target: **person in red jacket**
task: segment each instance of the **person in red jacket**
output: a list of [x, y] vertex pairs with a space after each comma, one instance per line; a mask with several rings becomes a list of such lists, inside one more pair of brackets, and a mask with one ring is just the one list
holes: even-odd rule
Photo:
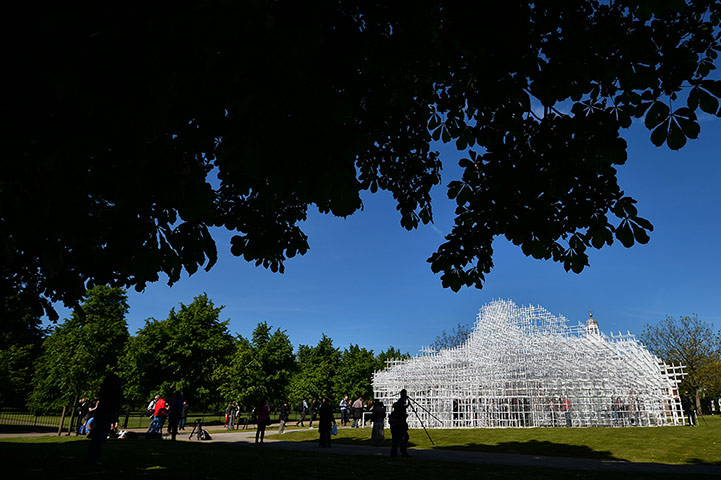
[[167, 406], [166, 401], [164, 396], [161, 396], [156, 402], [154, 410], [154, 419], [153, 423], [151, 427], [151, 433], [161, 433], [164, 422], [166, 417], [167, 411]]

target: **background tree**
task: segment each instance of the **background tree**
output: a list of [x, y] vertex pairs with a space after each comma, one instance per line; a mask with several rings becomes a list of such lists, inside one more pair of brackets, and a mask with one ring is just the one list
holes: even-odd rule
[[372, 350], [368, 350], [357, 345], [351, 345], [342, 352], [340, 362], [340, 368], [337, 370], [334, 383], [333, 395], [330, 400], [336, 402], [333, 403], [334, 409], [344, 395], [349, 395], [351, 401], [361, 396], [366, 400], [373, 397], [372, 382], [372, 376], [374, 371], [378, 369], [378, 361]]
[[127, 397], [137, 406], [144, 406], [153, 394], [171, 394], [175, 391], [180, 391], [194, 408], [205, 408], [219, 404], [219, 381], [214, 371], [229, 362], [235, 346], [233, 338], [227, 328], [229, 321], [222, 321], [218, 319], [223, 307], [216, 307], [205, 293], [196, 297], [189, 305], [181, 304], [179, 310], [172, 309], [166, 320], [147, 319], [145, 325], [129, 343], [127, 353], [122, 361], [123, 378], [127, 381]]
[[40, 315], [36, 312], [29, 310], [13, 297], [3, 299], [0, 309], [2, 331], [0, 331], [0, 407], [10, 407], [18, 409], [24, 409], [30, 393], [33, 387], [33, 375], [36, 362], [42, 351], [41, 347], [44, 339], [48, 332], [41, 325]]
[[386, 350], [381, 352], [377, 355], [376, 360], [377, 365], [376, 369], [381, 370], [386, 368], [386, 361], [396, 359], [406, 359], [411, 358], [410, 353], [401, 353], [400, 350], [392, 346], [391, 346]]
[[638, 337], [648, 348], [652, 352], [668, 363], [680, 364], [684, 366], [685, 376], [680, 386], [681, 391], [686, 390], [694, 392], [697, 407], [700, 412], [700, 388], [707, 388], [713, 389], [720, 384], [721, 370], [717, 369], [721, 361], [721, 332], [716, 334], [712, 330], [710, 324], [701, 320], [695, 314], [691, 316], [682, 316], [675, 318], [668, 316], [656, 325], [645, 325], [643, 333]]
[[125, 316], [128, 310], [127, 298], [124, 290], [116, 287], [98, 286], [87, 291], [82, 307], [53, 330], [43, 343], [42, 354], [38, 360], [34, 375], [33, 388], [29, 404], [32, 409], [38, 411], [56, 410], [73, 401], [75, 395], [93, 396], [97, 394], [100, 385], [106, 374], [117, 371], [119, 359], [123, 353], [129, 337]]
[[561, 262], [566, 270], [581, 272], [588, 264], [588, 250], [619, 242], [625, 246], [648, 242], [652, 224], [638, 214], [634, 200], [618, 186], [617, 167], [627, 160], [627, 147], [619, 131], [642, 119], [654, 144], [677, 150], [700, 133], [697, 111], [720, 116], [721, 81], [708, 79], [720, 48], [721, 3], [714, 0], [645, 1], [497, 2], [342, 0], [309, 3], [263, 0], [252, 2], [211, 1], [168, 9], [160, 5], [120, 11], [111, 3], [34, 5], [22, 3], [5, 29], [8, 96], [2, 107], [13, 123], [6, 131], [0, 177], [0, 298], [16, 293], [33, 308], [48, 308], [52, 300], [75, 306], [90, 283], [140, 288], [166, 274], [170, 283], [216, 263], [216, 245], [209, 232], [214, 225], [232, 231], [232, 253], [281, 273], [285, 259], [308, 251], [307, 237], [300, 228], [310, 206], [343, 217], [361, 209], [360, 191], [388, 190], [394, 197], [404, 229], [433, 221], [429, 190], [440, 181], [440, 161], [429, 145], [434, 139], [457, 145], [463, 175], [448, 184], [448, 196], [457, 202], [455, 226], [429, 261], [445, 287], [457, 290], [464, 286], [481, 287], [493, 264], [493, 239], [503, 236], [531, 257]]
[[452, 348], [463, 344], [468, 338], [472, 330], [471, 326], [458, 323], [458, 325], [452, 329], [451, 333], [447, 333], [444, 329], [441, 334], [442, 335], [437, 336], [434, 342], [430, 345], [433, 349], [438, 350]]
[[271, 327], [264, 322], [258, 324], [253, 333], [251, 342], [239, 336], [235, 352], [227, 365], [220, 365], [215, 373], [221, 383], [220, 391], [223, 402], [238, 401], [240, 405], [249, 410], [260, 401], [269, 401], [273, 407], [278, 407], [286, 397], [291, 377], [296, 368], [295, 358], [290, 340], [285, 331], [277, 329], [271, 334]]
[[334, 384], [337, 373], [340, 368], [341, 352], [334, 347], [332, 340], [324, 334], [315, 347], [303, 345], [299, 345], [296, 357], [298, 366], [298, 373], [291, 379], [289, 391], [289, 399], [293, 407], [297, 406], [303, 398], [308, 398], [309, 402], [311, 397], [319, 398], [324, 397], [333, 398], [336, 391]]

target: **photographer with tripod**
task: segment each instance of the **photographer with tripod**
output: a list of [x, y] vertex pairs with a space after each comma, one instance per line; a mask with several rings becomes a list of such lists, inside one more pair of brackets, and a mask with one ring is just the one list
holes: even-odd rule
[[407, 452], [407, 446], [409, 439], [407, 417], [407, 408], [410, 404], [407, 394], [407, 392], [404, 388], [400, 393], [400, 398], [394, 403], [392, 412], [388, 418], [392, 439], [392, 446], [390, 456], [397, 457], [397, 450], [400, 446], [400, 452], [403, 457], [410, 457]]

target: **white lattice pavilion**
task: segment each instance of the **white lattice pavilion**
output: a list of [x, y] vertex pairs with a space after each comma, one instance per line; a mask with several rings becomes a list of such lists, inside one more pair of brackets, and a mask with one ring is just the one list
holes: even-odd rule
[[466, 342], [455, 348], [438, 351], [425, 350], [420, 356], [405, 360], [389, 361], [385, 370], [375, 372], [373, 380], [374, 396], [389, 408], [404, 387], [414, 401], [417, 417], [410, 409], [408, 420], [411, 428], [420, 428], [419, 418], [427, 428], [481, 427], [592, 426], [646, 426], [679, 425], [684, 423], [677, 387], [684, 374], [681, 366], [668, 365], [652, 354], [630, 334], [606, 335], [600, 332], [597, 322], [591, 316], [585, 325], [569, 326], [566, 318], [552, 315], [542, 307], [526, 306], [519, 307], [511, 301], [495, 301], [480, 309], [473, 331]]

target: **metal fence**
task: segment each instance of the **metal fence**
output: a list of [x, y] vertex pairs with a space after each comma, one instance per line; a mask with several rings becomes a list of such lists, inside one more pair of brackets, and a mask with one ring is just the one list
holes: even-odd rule
[[[67, 407], [56, 414], [10, 410], [0, 410], [0, 429], [7, 431], [56, 431], [59, 433], [75, 433], [85, 420], [74, 414], [74, 409]], [[124, 409], [119, 412], [118, 419], [119, 426], [123, 429], [147, 429], [153, 419], [144, 411], [132, 411]], [[225, 414], [217, 412], [209, 412], [197, 413], [189, 412], [186, 423], [192, 424], [199, 420], [206, 426], [225, 425]], [[240, 428], [245, 425], [253, 424], [255, 420], [250, 413], [242, 413], [235, 417], [234, 428]], [[279, 414], [275, 413], [270, 417], [277, 422]]]
[[[84, 420], [76, 415], [76, 410], [67, 406], [57, 414], [0, 409], [0, 429], [7, 431], [57, 431], [59, 435], [63, 433], [68, 434], [76, 433]], [[128, 409], [124, 409], [119, 412], [118, 421], [121, 429], [147, 429], [152, 419], [145, 411], [132, 411]], [[187, 424], [192, 425], [199, 420], [206, 426], [225, 426], [225, 413], [215, 412], [194, 413], [190, 411], [187, 417]], [[255, 424], [255, 418], [252, 413], [244, 412], [235, 417], [232, 428], [241, 428], [250, 426]], [[299, 412], [289, 412], [289, 423], [298, 421], [300, 417]], [[279, 423], [279, 412], [271, 412], [271, 423]], [[310, 421], [310, 414], [308, 414], [305, 421]]]
[[51, 414], [35, 412], [30, 412], [10, 410], [0, 410], [0, 425], [7, 430], [18, 429], [21, 427], [27, 427], [34, 430], [48, 430], [57, 429], [61, 421], [61, 414]]

